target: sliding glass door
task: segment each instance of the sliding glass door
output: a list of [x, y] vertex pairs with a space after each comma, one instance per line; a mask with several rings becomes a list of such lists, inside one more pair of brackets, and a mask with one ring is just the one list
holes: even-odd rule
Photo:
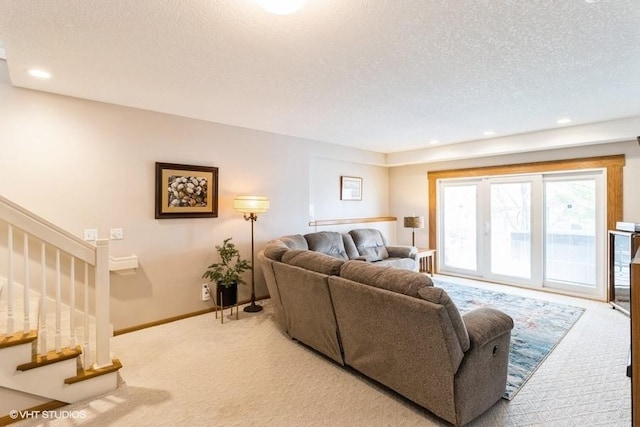
[[604, 214], [602, 207], [603, 203], [598, 203], [599, 180], [592, 176], [574, 177], [559, 176], [546, 179], [544, 185], [544, 234], [545, 250], [544, 254], [545, 286], [591, 294], [597, 293], [598, 275], [602, 270], [598, 265], [597, 259], [598, 247], [603, 245], [602, 236], [607, 232], [598, 227]]
[[488, 202], [485, 208], [488, 214], [487, 221], [488, 225], [485, 240], [487, 256], [486, 261], [485, 277], [495, 280], [531, 284], [534, 276], [533, 265], [534, 250], [533, 245], [537, 237], [533, 235], [534, 220], [533, 205], [534, 186], [539, 186], [539, 177], [510, 177], [508, 178], [492, 178], [486, 180], [487, 189], [489, 193]]
[[443, 246], [442, 257], [444, 263], [450, 271], [455, 271], [467, 274], [475, 274], [478, 269], [478, 238], [477, 234], [478, 216], [477, 209], [478, 183], [457, 183], [443, 187], [442, 221], [443, 225], [442, 230]]
[[604, 239], [597, 237], [605, 234], [602, 186], [602, 173], [597, 171], [586, 173], [510, 176], [456, 180], [442, 180], [439, 184], [439, 228], [440, 271], [501, 282], [541, 288], [545, 287], [583, 294], [601, 294], [604, 289], [604, 275], [597, 260], [604, 255]]

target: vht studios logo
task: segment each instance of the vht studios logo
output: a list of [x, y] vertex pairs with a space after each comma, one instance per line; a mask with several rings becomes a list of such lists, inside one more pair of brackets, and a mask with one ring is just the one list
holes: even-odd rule
[[31, 419], [35, 418], [46, 419], [85, 419], [86, 415], [85, 411], [26, 411], [11, 410], [9, 413], [9, 417], [12, 419]]

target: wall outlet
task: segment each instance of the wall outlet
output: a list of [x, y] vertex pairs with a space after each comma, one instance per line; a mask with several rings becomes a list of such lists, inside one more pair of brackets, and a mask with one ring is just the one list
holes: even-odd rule
[[210, 291], [209, 288], [209, 284], [205, 283], [206, 284], [202, 284], [201, 295], [202, 302], [203, 301], [207, 301], [211, 299]]

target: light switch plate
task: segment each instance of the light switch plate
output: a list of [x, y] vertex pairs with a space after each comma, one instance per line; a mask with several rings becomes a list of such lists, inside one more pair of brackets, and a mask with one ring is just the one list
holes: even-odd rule
[[87, 241], [96, 241], [98, 238], [98, 229], [85, 229], [84, 232], [84, 240]]
[[110, 231], [110, 239], [115, 240], [120, 240], [124, 238], [123, 228], [111, 228]]

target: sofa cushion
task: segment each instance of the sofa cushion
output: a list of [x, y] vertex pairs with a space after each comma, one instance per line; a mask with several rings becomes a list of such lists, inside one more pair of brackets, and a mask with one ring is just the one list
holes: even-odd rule
[[278, 261], [281, 261], [282, 256], [290, 249], [308, 249], [307, 243], [303, 235], [291, 235], [289, 236], [284, 236], [278, 239], [275, 239], [268, 242], [264, 249], [264, 254], [267, 258]]
[[421, 298], [430, 302], [444, 306], [448, 314], [461, 346], [462, 349], [465, 353], [470, 347], [470, 341], [467, 329], [458, 309], [448, 295], [442, 288], [432, 287], [424, 287], [418, 290], [418, 293]]
[[346, 279], [414, 297], [419, 297], [419, 289], [426, 287], [433, 287], [433, 283], [428, 276], [412, 271], [394, 268], [352, 260], [344, 263], [340, 270], [340, 276]]
[[304, 236], [310, 250], [322, 253], [344, 261], [349, 260], [344, 245], [342, 234], [338, 232], [324, 231], [320, 232], [310, 233]]
[[376, 229], [354, 229], [349, 232], [353, 239], [359, 254], [366, 257], [368, 261], [377, 261], [388, 258], [389, 256], [384, 239], [381, 232]]
[[418, 271], [418, 263], [412, 258], [397, 258], [389, 257], [389, 258], [382, 260], [376, 262], [376, 265], [385, 266], [408, 270], [413, 271]]
[[340, 271], [343, 261], [322, 253], [306, 250], [288, 250], [282, 257], [281, 262], [292, 265], [312, 271], [328, 275], [338, 275]]
[[284, 244], [281, 240], [275, 240], [268, 242], [264, 249], [264, 255], [268, 258], [273, 260], [280, 261], [285, 253], [290, 250], [288, 246]]
[[284, 236], [279, 238], [288, 248], [293, 249], [300, 250], [304, 250], [309, 249], [306, 239], [300, 233], [295, 235]]
[[360, 255], [356, 247], [352, 237], [349, 233], [343, 233], [342, 236], [345, 249], [347, 255], [349, 259], [355, 259], [360, 258]]

